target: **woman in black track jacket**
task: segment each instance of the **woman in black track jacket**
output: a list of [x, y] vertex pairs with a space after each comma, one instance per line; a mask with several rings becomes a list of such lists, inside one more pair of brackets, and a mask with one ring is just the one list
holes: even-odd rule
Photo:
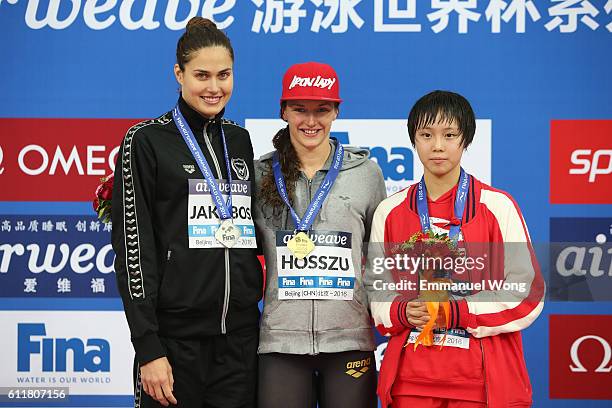
[[187, 407], [254, 407], [256, 383], [256, 356], [259, 312], [258, 304], [262, 291], [262, 269], [257, 257], [255, 234], [251, 212], [253, 170], [253, 150], [248, 131], [222, 117], [233, 88], [233, 51], [229, 40], [211, 21], [198, 17], [191, 19], [177, 46], [177, 62], [174, 71], [181, 88], [181, 96], [175, 108], [156, 119], [138, 123], [127, 132], [118, 155], [112, 203], [113, 247], [116, 253], [115, 269], [136, 355], [134, 373], [136, 406], [146, 407], [172, 404]]

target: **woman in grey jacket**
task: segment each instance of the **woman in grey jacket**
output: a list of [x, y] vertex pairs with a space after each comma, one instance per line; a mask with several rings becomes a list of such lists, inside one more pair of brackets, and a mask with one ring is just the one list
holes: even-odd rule
[[283, 78], [283, 93], [281, 99], [281, 116], [289, 125], [273, 136], [275, 151], [261, 157], [255, 167], [257, 190], [260, 194], [254, 210], [258, 236], [262, 243], [267, 267], [265, 302], [260, 332], [259, 359], [259, 407], [266, 408], [330, 407], [339, 408], [376, 407], [376, 369], [373, 352], [375, 346], [365, 290], [362, 284], [362, 262], [374, 211], [387, 194], [380, 168], [370, 160], [366, 149], [344, 147], [329, 136], [332, 122], [336, 119], [340, 102], [338, 78], [333, 68], [325, 64], [310, 62], [291, 66]]

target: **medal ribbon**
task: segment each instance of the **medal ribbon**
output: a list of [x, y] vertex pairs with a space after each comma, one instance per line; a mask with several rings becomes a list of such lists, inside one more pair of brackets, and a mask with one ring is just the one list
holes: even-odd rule
[[278, 152], [276, 151], [273, 156], [273, 168], [277, 189], [281, 197], [289, 209], [297, 231], [308, 231], [312, 225], [316, 216], [320, 211], [322, 204], [329, 193], [337, 177], [342, 166], [344, 151], [342, 144], [338, 142], [335, 138], [331, 138], [336, 141], [336, 150], [334, 155], [332, 164], [326, 176], [316, 192], [314, 197], [307, 209], [303, 219], [299, 217], [291, 205], [287, 191], [279, 160]]
[[[458, 223], [452, 223], [450, 227], [449, 238], [454, 241], [458, 240], [462, 220], [468, 193], [470, 177], [472, 177], [461, 168], [459, 182], [454, 205], [454, 216]], [[423, 175], [418, 185], [417, 194], [417, 206], [422, 232], [427, 233], [431, 228], [427, 202], [427, 193]]]
[[[434, 342], [434, 329], [440, 308], [443, 307], [445, 322], [445, 328], [440, 347], [443, 348], [449, 327], [450, 309], [451, 305], [447, 293], [439, 301], [426, 301], [425, 303], [429, 316], [429, 320], [418, 335], [414, 344], [414, 351], [420, 343], [426, 346], [433, 346]], [[461, 168], [458, 186], [455, 199], [454, 208], [454, 216], [451, 220], [449, 235], [450, 240], [456, 244], [458, 240], [469, 187], [470, 175]], [[421, 225], [421, 229], [423, 233], [427, 233], [431, 228], [430, 220], [428, 210], [426, 185], [423, 176], [418, 185], [417, 196], [417, 208]], [[450, 279], [449, 275], [446, 279]]]
[[[213, 175], [209, 165], [206, 160], [199, 145], [197, 143], [193, 134], [181, 112], [178, 105], [172, 111], [175, 123], [198, 165], [210, 189], [212, 197], [219, 212], [219, 215], [222, 220], [232, 219], [232, 202], [231, 191], [232, 179], [227, 146], [222, 124], [221, 127], [221, 137], [223, 146], [225, 162], [227, 167], [228, 181], [229, 186], [227, 202], [224, 202], [223, 197], [219, 185]], [[219, 178], [223, 177], [220, 173]]]

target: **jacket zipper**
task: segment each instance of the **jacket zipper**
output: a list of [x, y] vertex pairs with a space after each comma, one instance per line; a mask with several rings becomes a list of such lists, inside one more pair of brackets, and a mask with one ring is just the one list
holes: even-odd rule
[[[311, 301], [311, 318], [312, 332], [311, 330], [312, 338], [312, 350], [314, 355], [318, 354], [317, 350], [316, 350], [315, 327], [315, 307], [316, 307], [314, 298]], [[312, 201], [312, 180], [307, 178], [308, 182], [308, 192], [309, 202]], [[313, 178], [314, 180], [314, 175]]]
[[483, 344], [482, 345], [482, 340], [479, 340], [479, 343], [482, 355], [483, 375], [485, 391], [485, 396], [486, 406], [489, 407], [489, 396], [487, 379], [485, 361], [485, 356]]
[[[227, 334], [226, 320], [228, 311], [231, 285], [230, 276], [229, 248], [224, 248], [225, 268], [225, 276], [224, 299], [221, 320], [221, 334]], [[217, 174], [218, 179], [222, 179], [222, 174], [218, 159], [217, 159], [207, 131], [209, 123], [206, 123], [203, 130], [204, 139], [208, 150], [212, 158]]]

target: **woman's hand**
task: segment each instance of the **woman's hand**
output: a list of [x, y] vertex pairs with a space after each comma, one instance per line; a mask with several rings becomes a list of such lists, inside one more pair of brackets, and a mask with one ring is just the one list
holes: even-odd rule
[[[406, 311], [406, 315], [408, 322], [417, 328], [422, 329], [429, 320], [430, 316], [426, 306], [425, 302], [416, 300], [407, 303]], [[446, 328], [445, 324], [446, 320], [444, 312], [444, 308], [440, 306], [434, 327], [435, 328]]]
[[422, 329], [429, 320], [430, 318], [427, 308], [425, 303], [421, 301], [411, 301], [407, 303], [406, 311], [406, 315], [408, 322], [417, 328]]
[[177, 401], [173, 394], [173, 387], [174, 381], [172, 373], [172, 369], [166, 357], [161, 357], [146, 364], [140, 367], [141, 381], [145, 392], [154, 399], [164, 406], [168, 406], [171, 404], [176, 405]]

